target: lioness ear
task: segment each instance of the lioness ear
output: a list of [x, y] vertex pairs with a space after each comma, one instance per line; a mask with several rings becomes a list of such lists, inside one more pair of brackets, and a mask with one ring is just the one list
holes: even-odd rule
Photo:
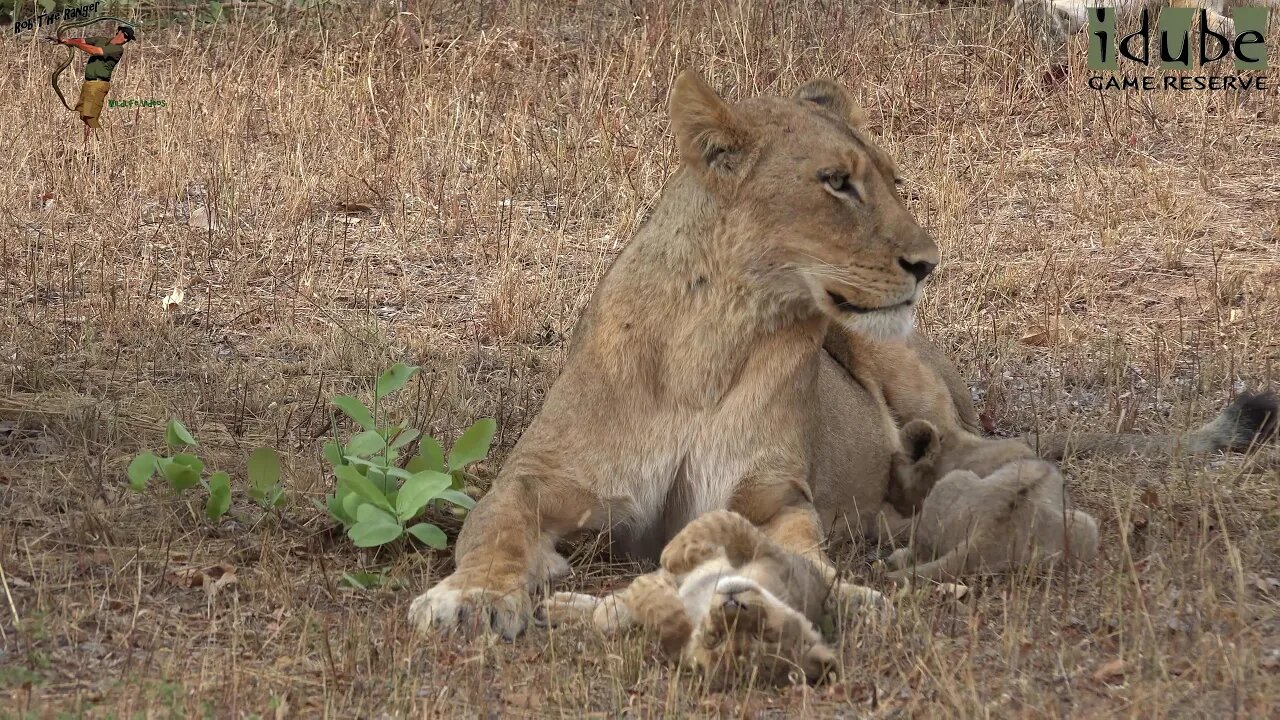
[[682, 155], [686, 161], [697, 167], [726, 172], [732, 171], [740, 154], [748, 145], [748, 136], [742, 129], [728, 105], [694, 71], [684, 70], [677, 78], [670, 97], [670, 111], [673, 129]]
[[830, 79], [817, 79], [807, 83], [797, 90], [794, 96], [798, 99], [811, 102], [828, 109], [845, 119], [853, 127], [860, 129], [864, 128], [868, 122], [865, 112], [856, 103], [850, 93], [841, 86]]

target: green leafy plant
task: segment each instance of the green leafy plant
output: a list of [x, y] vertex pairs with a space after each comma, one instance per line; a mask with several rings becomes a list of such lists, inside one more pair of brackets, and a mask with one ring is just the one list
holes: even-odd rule
[[[231, 482], [227, 472], [212, 472], [206, 480], [203, 476], [206, 464], [192, 452], [176, 452], [170, 456], [159, 456], [149, 452], [143, 452], [134, 457], [126, 471], [129, 487], [141, 493], [157, 474], [165, 480], [173, 491], [179, 492], [203, 485], [209, 495], [205, 505], [205, 516], [215, 522], [229, 511], [231, 502]], [[267, 508], [277, 506], [283, 498], [283, 490], [279, 483], [279, 460], [274, 450], [263, 447], [254, 451], [249, 460], [250, 495], [259, 504]], [[187, 428], [175, 418], [169, 421], [165, 429], [166, 444], [172, 452], [197, 447], [197, 441]]]
[[357, 590], [374, 590], [385, 587], [391, 589], [399, 589], [405, 587], [407, 583], [402, 579], [391, 578], [382, 570], [373, 570], [371, 571], [360, 571], [344, 572], [340, 579], [340, 583]]
[[[463, 491], [468, 466], [486, 457], [497, 425], [491, 418], [481, 419], [462, 433], [446, 460], [440, 442], [407, 425], [407, 420], [392, 424], [379, 420], [381, 401], [404, 386], [417, 373], [419, 368], [398, 363], [377, 377], [372, 410], [353, 396], [341, 395], [331, 398], [332, 403], [361, 428], [343, 444], [336, 439], [326, 443], [323, 452], [337, 479], [335, 492], [327, 496], [323, 509], [344, 526], [350, 539], [359, 547], [378, 547], [408, 535], [433, 548], [444, 549], [448, 539], [438, 526], [418, 519], [430, 505], [451, 506], [461, 513], [474, 507], [474, 500]], [[413, 441], [417, 441], [417, 453], [404, 461]]]
[[278, 454], [268, 447], [260, 447], [252, 452], [248, 460], [247, 472], [250, 483], [249, 494], [252, 500], [264, 508], [277, 507], [283, 500], [283, 488], [280, 482], [280, 464]]

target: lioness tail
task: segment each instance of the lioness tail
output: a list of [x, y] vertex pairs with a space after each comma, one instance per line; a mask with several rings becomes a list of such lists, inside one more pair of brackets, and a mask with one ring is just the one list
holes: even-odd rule
[[1058, 461], [1071, 454], [1168, 456], [1186, 455], [1224, 450], [1244, 451], [1257, 444], [1265, 442], [1275, 435], [1280, 415], [1280, 399], [1273, 390], [1256, 393], [1242, 393], [1211, 421], [1188, 433], [1151, 435], [1096, 433], [1053, 433], [1027, 436], [1027, 440], [1042, 458]]

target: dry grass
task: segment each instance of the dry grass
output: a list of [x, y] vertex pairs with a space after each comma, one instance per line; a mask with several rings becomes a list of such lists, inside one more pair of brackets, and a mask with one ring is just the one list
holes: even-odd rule
[[[409, 599], [448, 566], [442, 554], [356, 552], [309, 503], [329, 487], [317, 453], [330, 393], [367, 393], [371, 374], [399, 358], [428, 368], [401, 409], [446, 439], [480, 415], [500, 419], [502, 457], [536, 411], [564, 356], [567, 336], [602, 270], [635, 229], [676, 162], [665, 119], [665, 96], [677, 70], [697, 66], [732, 96], [786, 92], [816, 74], [841, 78], [867, 107], [884, 145], [902, 164], [915, 210], [945, 250], [920, 321], [952, 354], [998, 429], [1175, 430], [1212, 413], [1243, 385], [1273, 382], [1280, 344], [1280, 130], [1276, 93], [1099, 94], [1086, 89], [1079, 46], [1066, 81], [1045, 83], [1043, 50], [1028, 43], [1005, 9], [813, 2], [512, 2], [417, 3], [409, 32], [397, 32], [381, 9], [351, 9], [278, 27], [263, 21], [150, 33], [117, 73], [112, 97], [168, 100], [166, 109], [106, 110], [104, 139], [82, 154], [77, 123], [52, 98], [45, 72], [56, 60], [48, 46], [5, 36], [0, 70], [5, 99], [0, 164], [0, 715], [545, 715], [772, 715], [1267, 716], [1280, 704], [1280, 480], [1237, 457], [1180, 463], [1076, 462], [1067, 466], [1079, 503], [1103, 522], [1104, 557], [1083, 572], [989, 579], [958, 603], [925, 591], [898, 597], [898, 621], [883, 627], [845, 626], [843, 682], [828, 689], [710, 691], [664, 665], [642, 639], [605, 641], [584, 630], [533, 631], [515, 644], [414, 639], [404, 618]], [[173, 414], [189, 421], [211, 463], [240, 474], [248, 449], [265, 442], [286, 453], [291, 501], [281, 517], [263, 516], [238, 495], [231, 519], [212, 527], [181, 499], [123, 491], [122, 470], [133, 452], [162, 444], [162, 422]], [[381, 566], [405, 585], [361, 593], [338, 584], [342, 570]], [[574, 587], [607, 589], [627, 575], [580, 552]], [[235, 579], [212, 593], [180, 581], [182, 569], [230, 565]], [[186, 299], [166, 312], [159, 299], [180, 285]], [[202, 210], [216, 220], [211, 230], [191, 224]]]

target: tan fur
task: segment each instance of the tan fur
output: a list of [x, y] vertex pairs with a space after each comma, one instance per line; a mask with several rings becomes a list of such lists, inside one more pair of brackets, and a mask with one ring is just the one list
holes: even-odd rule
[[952, 383], [903, 343], [870, 343], [856, 336], [830, 336], [826, 345], [853, 377], [880, 397], [901, 427], [885, 501], [904, 517], [916, 516], [908, 548], [897, 550], [889, 559], [895, 579], [911, 573], [931, 579], [948, 579], [975, 572], [997, 572], [1020, 566], [1037, 557], [1055, 558], [1064, 554], [1085, 561], [1096, 555], [1097, 531], [1095, 519], [1082, 512], [1069, 510], [1061, 476], [1053, 464], [1040, 460], [1027, 442], [984, 437], [977, 432], [976, 423], [953, 397]]
[[577, 328], [566, 366], [489, 491], [467, 518], [457, 542], [457, 570], [414, 601], [409, 616], [420, 629], [494, 629], [510, 637], [520, 632], [531, 610], [530, 591], [566, 569], [553, 543], [573, 533], [607, 531], [625, 551], [651, 555], [691, 519], [718, 508], [736, 510], [783, 548], [806, 556], [834, 577], [821, 546], [829, 530], [839, 537], [874, 532], [882, 510], [896, 434], [879, 403], [821, 350], [831, 320], [865, 333], [891, 336], [908, 331], [922, 276], [938, 259], [936, 246], [908, 212], [895, 190], [896, 168], [859, 126], [862, 116], [845, 91], [827, 80], [808, 84], [791, 97], [760, 97], [728, 105], [697, 77], [686, 72], [677, 80], [671, 99], [672, 125], [685, 163], [667, 185], [651, 216], [609, 270]]
[[557, 593], [544, 604], [548, 618], [561, 619], [591, 610], [596, 626], [606, 633], [616, 633], [638, 625], [657, 635], [666, 653], [720, 683], [747, 680], [771, 684], [823, 680], [836, 671], [836, 658], [815, 627], [829, 608], [831, 584], [812, 562], [779, 546], [741, 515], [723, 509], [699, 517], [678, 534], [662, 553], [662, 570], [638, 578], [622, 592], [599, 599], [572, 593]]
[[909, 546], [896, 551], [887, 559], [892, 579], [914, 576], [934, 580], [954, 579], [970, 574], [1000, 572], [1022, 567], [1038, 560], [1070, 559], [1087, 563], [1096, 556], [1098, 541], [1097, 523], [1089, 514], [1069, 508], [1061, 476], [1054, 464], [1038, 459], [1011, 459], [986, 476], [964, 469], [952, 470], [935, 483], [924, 501]]

